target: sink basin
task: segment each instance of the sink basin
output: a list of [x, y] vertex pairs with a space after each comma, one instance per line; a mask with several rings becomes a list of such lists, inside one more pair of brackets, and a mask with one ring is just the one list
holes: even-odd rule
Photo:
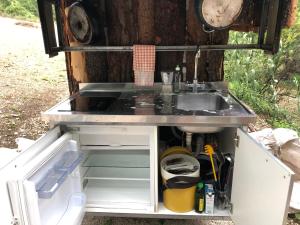
[[[229, 104], [225, 101], [223, 97], [216, 93], [189, 93], [191, 94], [178, 95], [177, 98], [177, 109], [183, 110], [186, 111], [212, 111], [214, 112], [222, 110], [229, 109]], [[195, 133], [215, 133], [220, 131], [224, 128], [222, 127], [218, 127], [198, 126], [181, 126], [177, 127], [182, 131], [184, 132]]]
[[203, 126], [178, 126], [177, 128], [182, 131], [188, 133], [216, 133], [224, 129], [223, 127], [215, 127], [211, 126], [213, 127]]
[[190, 94], [178, 95], [177, 98], [177, 109], [183, 110], [186, 111], [218, 111], [228, 109], [229, 107], [228, 103], [225, 101], [223, 97], [218, 94], [214, 93], [197, 93], [195, 94]]

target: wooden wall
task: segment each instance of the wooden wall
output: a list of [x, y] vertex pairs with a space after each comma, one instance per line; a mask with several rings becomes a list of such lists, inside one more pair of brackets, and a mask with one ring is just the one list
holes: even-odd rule
[[[169, 45], [174, 45], [225, 44], [228, 42], [229, 30], [219, 31], [209, 34], [202, 31], [202, 26], [198, 21], [194, 12], [194, 0], [83, 0], [89, 2], [96, 11], [99, 19], [98, 25], [100, 30], [107, 29], [107, 36], [103, 34], [95, 44], [100, 45], [123, 46], [138, 44]], [[132, 53], [87, 53], [73, 52], [71, 53], [66, 53], [66, 61], [70, 91], [72, 93], [78, 90], [78, 83], [83, 82], [133, 82], [132, 59]], [[224, 74], [223, 65], [224, 55], [224, 51], [213, 51], [209, 52], [202, 52], [199, 67], [199, 81], [216, 81], [223, 80]], [[261, 0], [246, 0], [246, 4], [239, 20], [232, 29], [245, 31], [256, 30], [260, 20], [259, 16]], [[164, 53], [157, 53], [156, 71], [155, 78], [156, 82], [160, 80], [160, 70], [173, 70], [177, 64], [183, 63], [183, 52]], [[64, 30], [66, 38], [65, 42], [68, 45], [74, 46], [78, 45], [70, 33], [67, 26], [66, 17], [68, 6], [74, 1], [70, 0], [66, 0], [61, 2], [61, 10], [64, 15]], [[186, 54], [187, 78], [191, 81], [194, 73], [194, 53]], [[287, 2], [287, 8], [292, 9], [290, 3], [298, 0], [283, 0]]]

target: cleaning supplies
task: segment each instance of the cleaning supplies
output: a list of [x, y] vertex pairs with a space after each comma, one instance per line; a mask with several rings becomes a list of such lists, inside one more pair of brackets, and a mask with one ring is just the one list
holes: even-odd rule
[[205, 184], [205, 213], [208, 214], [213, 214], [214, 210], [214, 200], [215, 196], [214, 189], [212, 184]]
[[179, 93], [181, 88], [181, 70], [179, 65], [177, 65], [175, 69], [174, 76], [173, 90], [175, 93]]
[[207, 154], [210, 156], [210, 159], [212, 167], [214, 178], [215, 182], [217, 182], [217, 177], [215, 169], [214, 162], [212, 155], [214, 154], [214, 150], [212, 146], [208, 144], [204, 146], [205, 152]]
[[195, 202], [195, 211], [199, 213], [203, 213], [205, 209], [205, 186], [203, 182], [199, 182], [196, 187]]

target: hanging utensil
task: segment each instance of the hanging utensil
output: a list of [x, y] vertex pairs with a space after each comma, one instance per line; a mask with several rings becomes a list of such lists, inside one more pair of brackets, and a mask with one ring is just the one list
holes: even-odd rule
[[237, 19], [241, 13], [244, 1], [242, 0], [195, 0], [195, 11], [198, 18], [203, 25], [203, 30], [206, 32], [212, 32], [215, 30], [220, 30], [225, 29], [231, 26]]
[[67, 19], [69, 27], [69, 28], [74, 38], [79, 42], [83, 44], [90, 44], [96, 41], [99, 35], [99, 27], [96, 14], [86, 1], [80, 1], [73, 3], [69, 8]]
[[215, 168], [213, 157], [212, 155], [214, 154], [214, 150], [212, 146], [208, 144], [204, 146], [205, 152], [207, 154], [210, 156], [210, 159], [212, 167], [214, 178], [215, 182], [217, 182], [217, 177], [216, 173]]

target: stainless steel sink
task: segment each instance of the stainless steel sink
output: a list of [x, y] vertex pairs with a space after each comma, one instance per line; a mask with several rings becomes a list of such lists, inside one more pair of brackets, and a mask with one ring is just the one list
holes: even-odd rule
[[[222, 96], [217, 93], [188, 93], [186, 94], [178, 95], [177, 98], [177, 106], [176, 104], [177, 109], [187, 111], [204, 111], [214, 113], [223, 110], [229, 109], [230, 107], [229, 105]], [[211, 126], [213, 127], [203, 126], [179, 126], [178, 128], [183, 131], [185, 132], [194, 133], [214, 133], [218, 132], [223, 129], [223, 127], [219, 127]]]
[[223, 97], [216, 93], [198, 93], [194, 94], [190, 93], [190, 94], [177, 95], [177, 109], [188, 111], [213, 111], [213, 112], [222, 110], [229, 109], [229, 104], [225, 101]]

